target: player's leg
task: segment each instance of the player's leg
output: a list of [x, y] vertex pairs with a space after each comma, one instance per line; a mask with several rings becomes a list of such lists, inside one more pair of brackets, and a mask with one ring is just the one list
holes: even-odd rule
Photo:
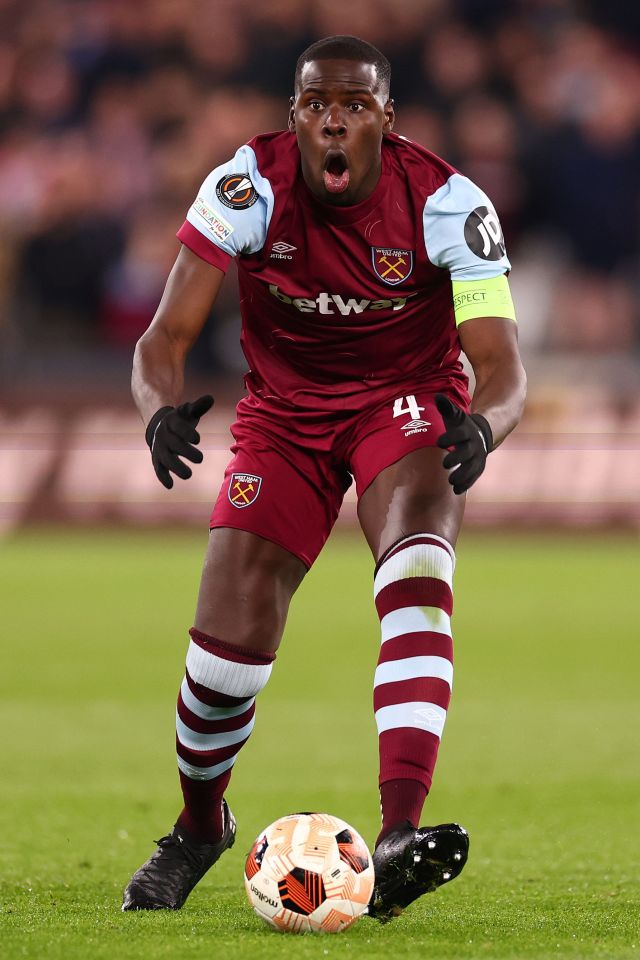
[[374, 706], [379, 733], [381, 806], [383, 819], [379, 841], [398, 823], [408, 820], [417, 826], [432, 777], [451, 692], [453, 661], [451, 626], [454, 550], [464, 510], [464, 497], [455, 497], [442, 466], [442, 450], [430, 446], [414, 451], [381, 472], [364, 492], [359, 504], [359, 520], [377, 563], [373, 593], [381, 623], [382, 637], [374, 690]]
[[267, 682], [283, 631], [290, 600], [307, 569], [301, 560], [278, 545], [245, 531], [224, 528], [211, 531], [200, 587], [197, 611], [187, 654], [185, 675], [179, 692], [176, 721], [176, 745], [184, 806], [171, 833], [159, 841], [157, 851], [133, 876], [124, 894], [123, 910], [150, 909], [179, 909], [197, 882], [235, 840], [235, 821], [223, 797], [239, 752], [248, 740], [255, 721], [255, 698]]
[[377, 564], [391, 546], [410, 534], [427, 530], [455, 547], [463, 519], [466, 497], [455, 495], [448, 480], [448, 472], [443, 469], [442, 462], [445, 451], [436, 446], [424, 446], [407, 454], [378, 473], [361, 496], [358, 503], [358, 517], [368, 544]]
[[224, 832], [223, 797], [238, 753], [247, 741], [254, 725], [256, 696], [266, 685], [284, 629], [290, 601], [307, 569], [300, 559], [282, 547], [247, 531], [228, 528], [215, 528], [211, 532], [201, 580], [194, 626], [191, 631], [185, 674], [178, 698], [177, 717], [177, 746], [179, 773], [184, 803], [177, 825], [200, 842], [216, 843]]
[[184, 807], [172, 832], [161, 840], [155, 853], [134, 875], [125, 892], [123, 909], [178, 909], [207, 870], [234, 841], [235, 823], [224, 798], [235, 760], [253, 729], [256, 697], [267, 682], [283, 632], [290, 600], [321, 548], [338, 513], [343, 491], [339, 477], [330, 474], [320, 490], [307, 474], [318, 468], [314, 458], [306, 474], [304, 457], [292, 449], [289, 458], [262, 446], [258, 449], [239, 449], [228, 470], [211, 518], [212, 529], [202, 576], [194, 626], [191, 630], [185, 676], [180, 689], [176, 721], [178, 762]]
[[[451, 692], [453, 661], [451, 626], [454, 549], [463, 516], [465, 498], [455, 496], [442, 465], [443, 452], [432, 444], [442, 431], [435, 408], [426, 397], [419, 398], [428, 430], [412, 436], [413, 450], [394, 460], [402, 445], [397, 443], [397, 431], [390, 432], [383, 419], [379, 434], [369, 435], [353, 457], [356, 477], [365, 488], [359, 500], [358, 517], [376, 562], [374, 597], [381, 624], [381, 646], [375, 678], [374, 707], [379, 735], [380, 769], [379, 782], [383, 822], [376, 846], [376, 898], [369, 912], [387, 920], [422, 893], [457, 875], [464, 864], [468, 842], [465, 831], [454, 825], [418, 830], [422, 808], [430, 786]], [[393, 461], [377, 472], [380, 448]], [[420, 868], [412, 860], [418, 856]]]

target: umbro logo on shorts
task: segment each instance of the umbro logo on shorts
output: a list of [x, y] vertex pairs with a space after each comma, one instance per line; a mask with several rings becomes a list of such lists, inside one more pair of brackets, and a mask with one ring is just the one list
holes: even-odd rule
[[405, 437], [422, 432], [428, 432], [428, 428], [432, 425], [430, 422], [420, 419], [416, 419], [402, 425], [401, 428], [404, 432]]
[[230, 479], [228, 493], [229, 500], [234, 507], [241, 509], [249, 506], [254, 503], [258, 496], [261, 488], [262, 478], [255, 475], [240, 473], [233, 473]]
[[399, 397], [394, 401], [393, 410], [393, 419], [406, 414], [412, 418], [407, 422], [401, 425], [401, 428], [404, 433], [405, 437], [422, 432], [428, 432], [431, 422], [423, 420], [420, 415], [426, 408], [419, 405], [414, 394], [404, 397]]

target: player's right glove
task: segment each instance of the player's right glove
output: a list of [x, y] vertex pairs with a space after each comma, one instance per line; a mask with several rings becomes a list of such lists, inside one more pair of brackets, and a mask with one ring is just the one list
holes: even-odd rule
[[182, 462], [179, 456], [198, 464], [203, 461], [203, 453], [192, 444], [198, 444], [200, 440], [196, 427], [200, 418], [213, 406], [214, 400], [211, 395], [204, 395], [195, 401], [184, 403], [177, 407], [169, 406], [162, 407], [151, 417], [145, 432], [145, 439], [150, 448], [153, 466], [158, 479], [169, 490], [173, 485], [173, 479], [170, 472], [183, 479], [189, 479], [192, 474], [191, 468]]
[[463, 494], [478, 479], [484, 470], [488, 454], [493, 448], [493, 437], [490, 425], [482, 415], [475, 413], [470, 415], [443, 394], [436, 394], [436, 407], [444, 420], [445, 432], [437, 440], [438, 447], [452, 448], [443, 460], [443, 466], [450, 470], [449, 481], [453, 488], [455, 494]]

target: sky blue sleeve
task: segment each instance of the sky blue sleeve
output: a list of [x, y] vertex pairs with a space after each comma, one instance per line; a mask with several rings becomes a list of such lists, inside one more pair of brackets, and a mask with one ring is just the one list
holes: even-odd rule
[[495, 209], [486, 194], [466, 177], [456, 173], [451, 175], [447, 182], [428, 198], [423, 211], [423, 225], [425, 245], [428, 257], [434, 265], [449, 270], [452, 279], [459, 280], [489, 279], [510, 271], [510, 263], [506, 255], [503, 233]]
[[231, 160], [215, 168], [207, 177], [201, 187], [197, 197], [187, 213], [187, 221], [209, 241], [231, 256], [256, 253], [263, 247], [273, 211], [274, 197], [270, 182], [260, 174], [255, 153], [249, 145], [243, 145]]

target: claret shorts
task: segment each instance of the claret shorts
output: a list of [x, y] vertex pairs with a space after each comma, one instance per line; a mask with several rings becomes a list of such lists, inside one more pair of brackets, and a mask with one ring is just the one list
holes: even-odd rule
[[[358, 498], [381, 471], [416, 449], [433, 446], [445, 428], [435, 405], [435, 393], [444, 392], [465, 409], [469, 408], [469, 395], [460, 383], [435, 388], [432, 384], [399, 387], [367, 409], [349, 415], [332, 413], [325, 419], [304, 415], [264, 404], [252, 397], [246, 397], [238, 404], [238, 418], [231, 429], [235, 441], [231, 448], [233, 456], [226, 470], [222, 486], [211, 515], [210, 528], [227, 527], [248, 531], [279, 545], [297, 557], [309, 568], [318, 556], [337, 518], [344, 495], [354, 479]], [[397, 395], [400, 388], [405, 390], [405, 396]]]

